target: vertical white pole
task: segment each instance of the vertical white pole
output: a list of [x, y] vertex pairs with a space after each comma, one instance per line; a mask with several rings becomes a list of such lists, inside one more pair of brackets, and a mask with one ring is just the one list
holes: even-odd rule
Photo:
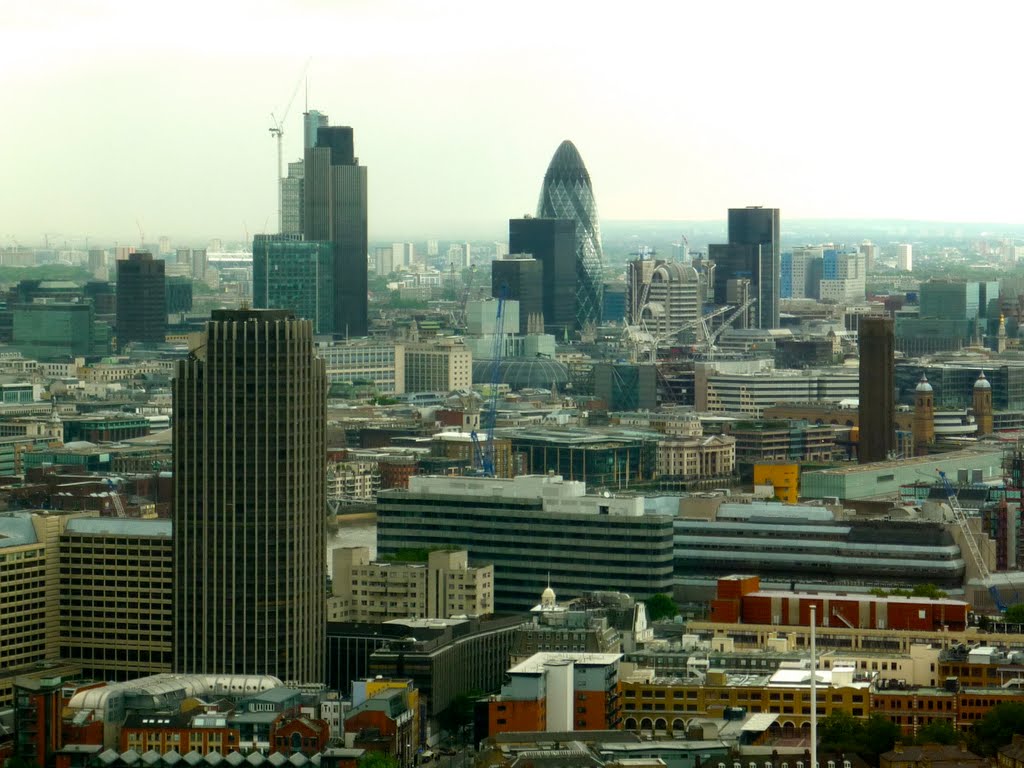
[[817, 668], [816, 645], [816, 605], [811, 604], [810, 609], [810, 644], [811, 666], [810, 705], [811, 714], [810, 727], [810, 768], [818, 768], [817, 753], [817, 688], [816, 684]]

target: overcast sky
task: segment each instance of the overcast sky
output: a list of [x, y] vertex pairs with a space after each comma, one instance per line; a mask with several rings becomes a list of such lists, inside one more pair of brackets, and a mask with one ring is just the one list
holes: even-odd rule
[[[777, 205], [785, 218], [911, 218], [971, 221], [1021, 221], [1022, 118], [1019, 3], [855, 2], [559, 2], [311, 0], [304, 2], [0, 0], [0, 244], [41, 241], [43, 232], [137, 241], [137, 219], [148, 237], [241, 239], [243, 232], [276, 231], [276, 149], [268, 131], [271, 111], [282, 113], [308, 60], [309, 105], [354, 128], [357, 153], [370, 172], [370, 237], [501, 237], [507, 218], [534, 211], [545, 166], [562, 138], [574, 140], [590, 170], [602, 219], [723, 219], [727, 206]], [[301, 157], [301, 87], [285, 125], [285, 160]]]

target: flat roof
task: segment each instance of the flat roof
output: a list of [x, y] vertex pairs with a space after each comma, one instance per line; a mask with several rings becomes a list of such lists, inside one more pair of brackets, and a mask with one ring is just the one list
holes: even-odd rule
[[[991, 456], [998, 457], [1002, 461], [1003, 451], [1002, 447], [979, 448], [967, 448], [955, 451], [876, 462], [841, 467], [813, 470], [813, 474], [832, 475], [842, 475], [877, 472], [884, 469], [909, 466], [935, 465], [936, 463], [959, 459], [975, 458], [983, 456]], [[937, 472], [934, 477], [938, 479]]]
[[13, 513], [6, 515], [0, 515], [0, 548], [21, 546], [38, 543], [38, 541], [30, 513]]
[[102, 517], [80, 517], [69, 521], [66, 528], [67, 532], [92, 535], [111, 535], [170, 538], [172, 534], [172, 521], [168, 519], [149, 519]]
[[565, 664], [571, 662], [581, 665], [592, 666], [606, 666], [614, 663], [622, 658], [622, 654], [614, 653], [603, 653], [539, 652], [508, 670], [509, 674], [539, 674], [549, 665]]

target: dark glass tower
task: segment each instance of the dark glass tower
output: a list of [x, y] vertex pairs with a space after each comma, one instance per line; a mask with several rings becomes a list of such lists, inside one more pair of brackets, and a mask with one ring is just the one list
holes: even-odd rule
[[165, 265], [163, 261], [155, 259], [148, 251], [129, 254], [129, 259], [117, 261], [116, 310], [116, 328], [118, 347], [123, 350], [130, 342], [161, 343], [165, 341], [167, 327]]
[[569, 219], [547, 218], [526, 218], [509, 220], [509, 248], [511, 253], [532, 255], [542, 266], [542, 307], [546, 332], [561, 338], [577, 329], [578, 264], [577, 257], [576, 224]]
[[[575, 244], [576, 294], [575, 307], [576, 327], [580, 328], [589, 323], [599, 323], [601, 319], [603, 280], [603, 259], [598, 214], [590, 177], [578, 151], [571, 141], [565, 140], [557, 149], [545, 174], [537, 212], [539, 218], [569, 219], [575, 222]], [[510, 252], [514, 250], [510, 243]]]
[[539, 260], [518, 254], [512, 254], [492, 262], [492, 296], [513, 299], [519, 302], [520, 326], [517, 332], [525, 334], [538, 327], [543, 327], [543, 265]]
[[366, 336], [368, 331], [367, 280], [367, 168], [359, 165], [355, 153], [352, 127], [326, 126], [318, 129], [316, 146], [305, 149], [303, 231], [306, 240], [331, 242], [335, 245], [333, 334], [341, 336]]
[[174, 671], [197, 674], [267, 674], [304, 684], [323, 681], [325, 630], [325, 424], [326, 378], [324, 362], [314, 356], [312, 324], [284, 310], [213, 310], [204, 343], [178, 364], [173, 384], [174, 548]]
[[894, 319], [882, 316], [865, 316], [860, 319], [858, 334], [859, 344], [859, 437], [858, 462], [864, 463], [888, 460], [896, 450], [895, 419], [895, 346]]
[[253, 244], [253, 307], [258, 308], [292, 309], [299, 318], [312, 320], [316, 334], [330, 334], [334, 326], [334, 245], [329, 242], [303, 240], [298, 235], [256, 235]]
[[760, 328], [777, 328], [779, 324], [779, 291], [781, 274], [780, 225], [779, 208], [746, 207], [728, 210], [728, 241], [730, 246], [746, 246], [750, 249], [748, 257], [751, 265], [755, 266], [758, 276], [756, 281], [751, 284], [752, 294], [758, 299], [753, 311]]

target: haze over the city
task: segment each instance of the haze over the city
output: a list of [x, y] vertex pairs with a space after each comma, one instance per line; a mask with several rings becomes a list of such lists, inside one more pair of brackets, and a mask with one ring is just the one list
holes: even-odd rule
[[628, 3], [331, 2], [179, 3], [163, 6], [107, 0], [56, 0], [45, 3], [7, 3], [0, 28], [0, 102], [4, 116], [0, 157], [0, 245], [40, 242], [47, 231], [71, 241], [87, 235], [137, 241], [139, 236], [234, 237], [276, 229], [276, 148], [268, 130], [298, 89], [285, 123], [285, 161], [301, 158], [301, 120], [308, 77], [308, 106], [329, 114], [332, 124], [353, 125], [359, 161], [369, 168], [370, 237], [502, 236], [508, 217], [534, 212], [543, 171], [562, 138], [573, 139], [590, 170], [602, 219], [715, 220], [730, 206], [765, 203], [794, 218], [899, 218], [1020, 222], [1017, 185], [1024, 172], [1018, 136], [1022, 108], [1015, 94], [1020, 10], [1009, 2], [972, 7], [949, 3]]

